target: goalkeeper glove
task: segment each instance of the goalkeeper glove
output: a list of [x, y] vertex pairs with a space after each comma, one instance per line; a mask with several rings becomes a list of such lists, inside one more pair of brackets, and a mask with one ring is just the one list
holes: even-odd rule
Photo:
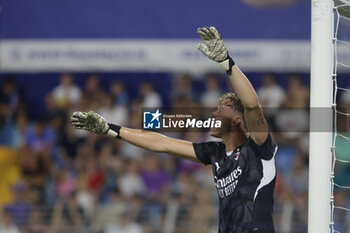
[[197, 29], [197, 34], [203, 39], [204, 43], [200, 43], [196, 46], [202, 53], [210, 59], [219, 63], [223, 68], [229, 75], [232, 73], [232, 68], [235, 64], [235, 63], [229, 55], [226, 48], [225, 44], [224, 44], [221, 36], [215, 27], [204, 27]]
[[120, 126], [108, 123], [102, 116], [97, 113], [93, 111], [89, 111], [88, 113], [86, 112], [74, 112], [72, 116], [71, 117], [71, 123], [75, 129], [81, 129], [102, 135], [102, 134], [106, 134], [109, 136], [116, 137], [120, 139], [121, 137], [119, 136], [120, 130]]

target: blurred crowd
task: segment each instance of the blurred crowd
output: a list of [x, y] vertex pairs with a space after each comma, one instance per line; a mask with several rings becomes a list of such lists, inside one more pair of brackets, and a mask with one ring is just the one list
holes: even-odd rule
[[[125, 88], [125, 84], [119, 80], [112, 82], [108, 89], [103, 89], [97, 74], [87, 76], [84, 85], [76, 85], [73, 74], [62, 74], [56, 87], [47, 91], [41, 119], [30, 119], [27, 114], [31, 107], [27, 104], [28, 99], [22, 94], [15, 77], [5, 78], [1, 84], [0, 105], [0, 156], [15, 156], [14, 172], [1, 173], [0, 186], [8, 183], [7, 192], [11, 193], [0, 198], [0, 233], [62, 233], [66, 232], [127, 233], [151, 232], [178, 233], [192, 233], [217, 232], [218, 202], [212, 175], [211, 167], [138, 148], [122, 141], [73, 129], [69, 123], [70, 115], [75, 111], [85, 111], [94, 110], [113, 123], [133, 128], [141, 128], [142, 107], [163, 107], [164, 98], [150, 81], [144, 81], [136, 88], [137, 92], [132, 94]], [[265, 114], [278, 147], [277, 160], [278, 177], [275, 194], [275, 225], [279, 232], [307, 232], [308, 166], [309, 88], [298, 74], [289, 75], [287, 85], [283, 87], [278, 83], [280, 75], [272, 73], [262, 75], [260, 86], [256, 88], [262, 106], [268, 110]], [[165, 107], [215, 107], [220, 96], [225, 92], [231, 90], [229, 83], [224, 89], [220, 83], [223, 78], [215, 74], [209, 74], [200, 80], [204, 85], [204, 90], [199, 89], [193, 84], [199, 80], [187, 74], [172, 77], [172, 85], [167, 87], [171, 106]], [[215, 139], [202, 132], [164, 132], [169, 136], [197, 142]], [[345, 186], [350, 184], [350, 165], [345, 163], [336, 165], [336, 182]], [[350, 213], [336, 210], [335, 214], [336, 226], [340, 232], [350, 232]], [[350, 142], [344, 138], [337, 138], [337, 153], [341, 159], [350, 161]], [[349, 194], [345, 189], [337, 188], [335, 194], [336, 205], [350, 208]], [[350, 137], [347, 118], [339, 120], [342, 125], [342, 132]], [[346, 106], [350, 104], [350, 97], [344, 94], [340, 99]], [[0, 159], [0, 169], [6, 163], [5, 159]], [[5, 194], [6, 188], [0, 188]], [[8, 153], [9, 148], [14, 153]], [[6, 183], [6, 176], [10, 181]]]

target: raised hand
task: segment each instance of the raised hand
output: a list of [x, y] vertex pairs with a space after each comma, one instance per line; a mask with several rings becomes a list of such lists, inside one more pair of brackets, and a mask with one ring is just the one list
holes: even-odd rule
[[72, 116], [71, 117], [71, 123], [75, 129], [80, 129], [89, 131], [98, 134], [106, 134], [109, 128], [109, 126], [107, 122], [102, 116], [97, 113], [93, 111], [89, 111], [88, 113], [86, 112], [74, 112]]
[[215, 27], [203, 27], [197, 29], [197, 34], [203, 39], [204, 43], [200, 43], [196, 46], [202, 53], [210, 59], [212, 60], [220, 63], [226, 60], [227, 60], [228, 56], [227, 50], [221, 36]]

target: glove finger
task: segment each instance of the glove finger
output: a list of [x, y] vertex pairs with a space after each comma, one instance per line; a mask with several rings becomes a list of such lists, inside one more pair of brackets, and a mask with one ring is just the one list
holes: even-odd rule
[[72, 116], [78, 117], [81, 116], [86, 115], [84, 113], [80, 111], [77, 111], [73, 113]]
[[208, 27], [206, 26], [204, 27], [202, 27], [201, 30], [207, 34], [211, 32], [210, 31]]
[[76, 121], [81, 120], [81, 117], [78, 117], [74, 115], [72, 115], [70, 119], [72, 121]]
[[199, 27], [201, 28], [197, 28], [197, 33], [200, 31], [204, 31], [202, 30], [206, 27]]
[[216, 39], [222, 39], [221, 35], [220, 34], [215, 27], [210, 27], [210, 30]]
[[203, 27], [202, 30], [206, 35], [206, 37], [210, 40], [214, 38], [211, 32], [208, 27]]
[[81, 127], [80, 129], [92, 132], [95, 132], [93, 130], [89, 129], [85, 126]]
[[206, 33], [207, 32], [204, 32], [202, 28], [198, 28], [200, 29], [197, 29], [197, 33], [204, 41], [208, 41], [209, 39]]
[[212, 32], [209, 27], [206, 27], [206, 31], [205, 29], [207, 35], [210, 40], [216, 39], [215, 38], [215, 36]]
[[78, 123], [74, 123], [74, 125], [72, 122], [72, 124], [73, 128], [78, 129], [84, 129], [86, 127], [85, 124]]
[[197, 45], [197, 49], [201, 51], [204, 55], [208, 56], [209, 52], [209, 51], [208, 47], [203, 44], [204, 43], [200, 43]]
[[215, 39], [215, 35], [211, 32], [209, 27], [205, 27], [204, 31], [209, 39], [210, 40], [211, 40]]
[[78, 123], [72, 123], [72, 126], [75, 128], [80, 128], [84, 126], [84, 124]]
[[77, 118], [73, 117], [75, 118], [71, 118], [70, 121], [70, 122], [74, 123], [72, 122], [81, 122], [81, 119]]
[[74, 121], [70, 123], [73, 125], [85, 125], [83, 122], [79, 121]]
[[84, 127], [81, 125], [72, 125], [74, 129], [82, 129]]
[[92, 131], [86, 128], [88, 127], [82, 126], [73, 126], [74, 130], [75, 129], [81, 130]]
[[73, 127], [77, 126], [81, 126], [84, 125], [79, 122], [71, 122], [71, 124]]
[[77, 118], [71, 118], [70, 121], [72, 124], [83, 123], [84, 121], [84, 120]]
[[74, 112], [72, 115], [71, 119], [75, 118], [76, 119], [86, 119], [87, 118], [87, 114], [82, 112]]

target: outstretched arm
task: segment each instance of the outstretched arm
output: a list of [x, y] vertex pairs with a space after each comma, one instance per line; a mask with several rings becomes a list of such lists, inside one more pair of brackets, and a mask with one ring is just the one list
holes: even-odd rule
[[251, 137], [258, 145], [262, 145], [266, 141], [268, 134], [268, 126], [265, 120], [256, 92], [248, 79], [240, 70], [229, 55], [221, 37], [215, 27], [205, 27], [197, 29], [197, 32], [204, 41], [204, 44], [200, 43], [197, 47], [202, 53], [212, 60], [218, 62], [222, 66], [229, 76], [230, 80], [236, 94], [237, 94], [245, 108], [245, 118], [248, 131]]
[[120, 131], [120, 135], [122, 139], [132, 144], [151, 151], [167, 153], [173, 156], [186, 159], [193, 161], [199, 162], [200, 161], [196, 158], [192, 142], [187, 141], [178, 139], [171, 138], [161, 134], [149, 131], [143, 131], [138, 129], [134, 129], [122, 127]]
[[257, 95], [249, 80], [247, 78], [240, 70], [235, 64], [232, 68], [232, 73], [229, 75], [230, 81], [233, 86], [236, 93], [240, 99], [245, 108], [245, 119], [248, 131], [251, 137], [257, 145], [262, 145], [266, 141], [268, 134], [268, 126], [266, 121], [263, 115], [262, 109], [259, 103]]
[[134, 129], [123, 127], [108, 123], [104, 118], [95, 112], [91, 111], [87, 113], [79, 112], [74, 112], [71, 118], [71, 122], [74, 128], [86, 130], [92, 132], [103, 135], [106, 135], [124, 140], [129, 143], [134, 145], [151, 151], [167, 153], [175, 157], [187, 159], [192, 161], [199, 162], [195, 155], [195, 151], [191, 142], [183, 140], [171, 138], [161, 134], [149, 131], [143, 131], [138, 129]]

